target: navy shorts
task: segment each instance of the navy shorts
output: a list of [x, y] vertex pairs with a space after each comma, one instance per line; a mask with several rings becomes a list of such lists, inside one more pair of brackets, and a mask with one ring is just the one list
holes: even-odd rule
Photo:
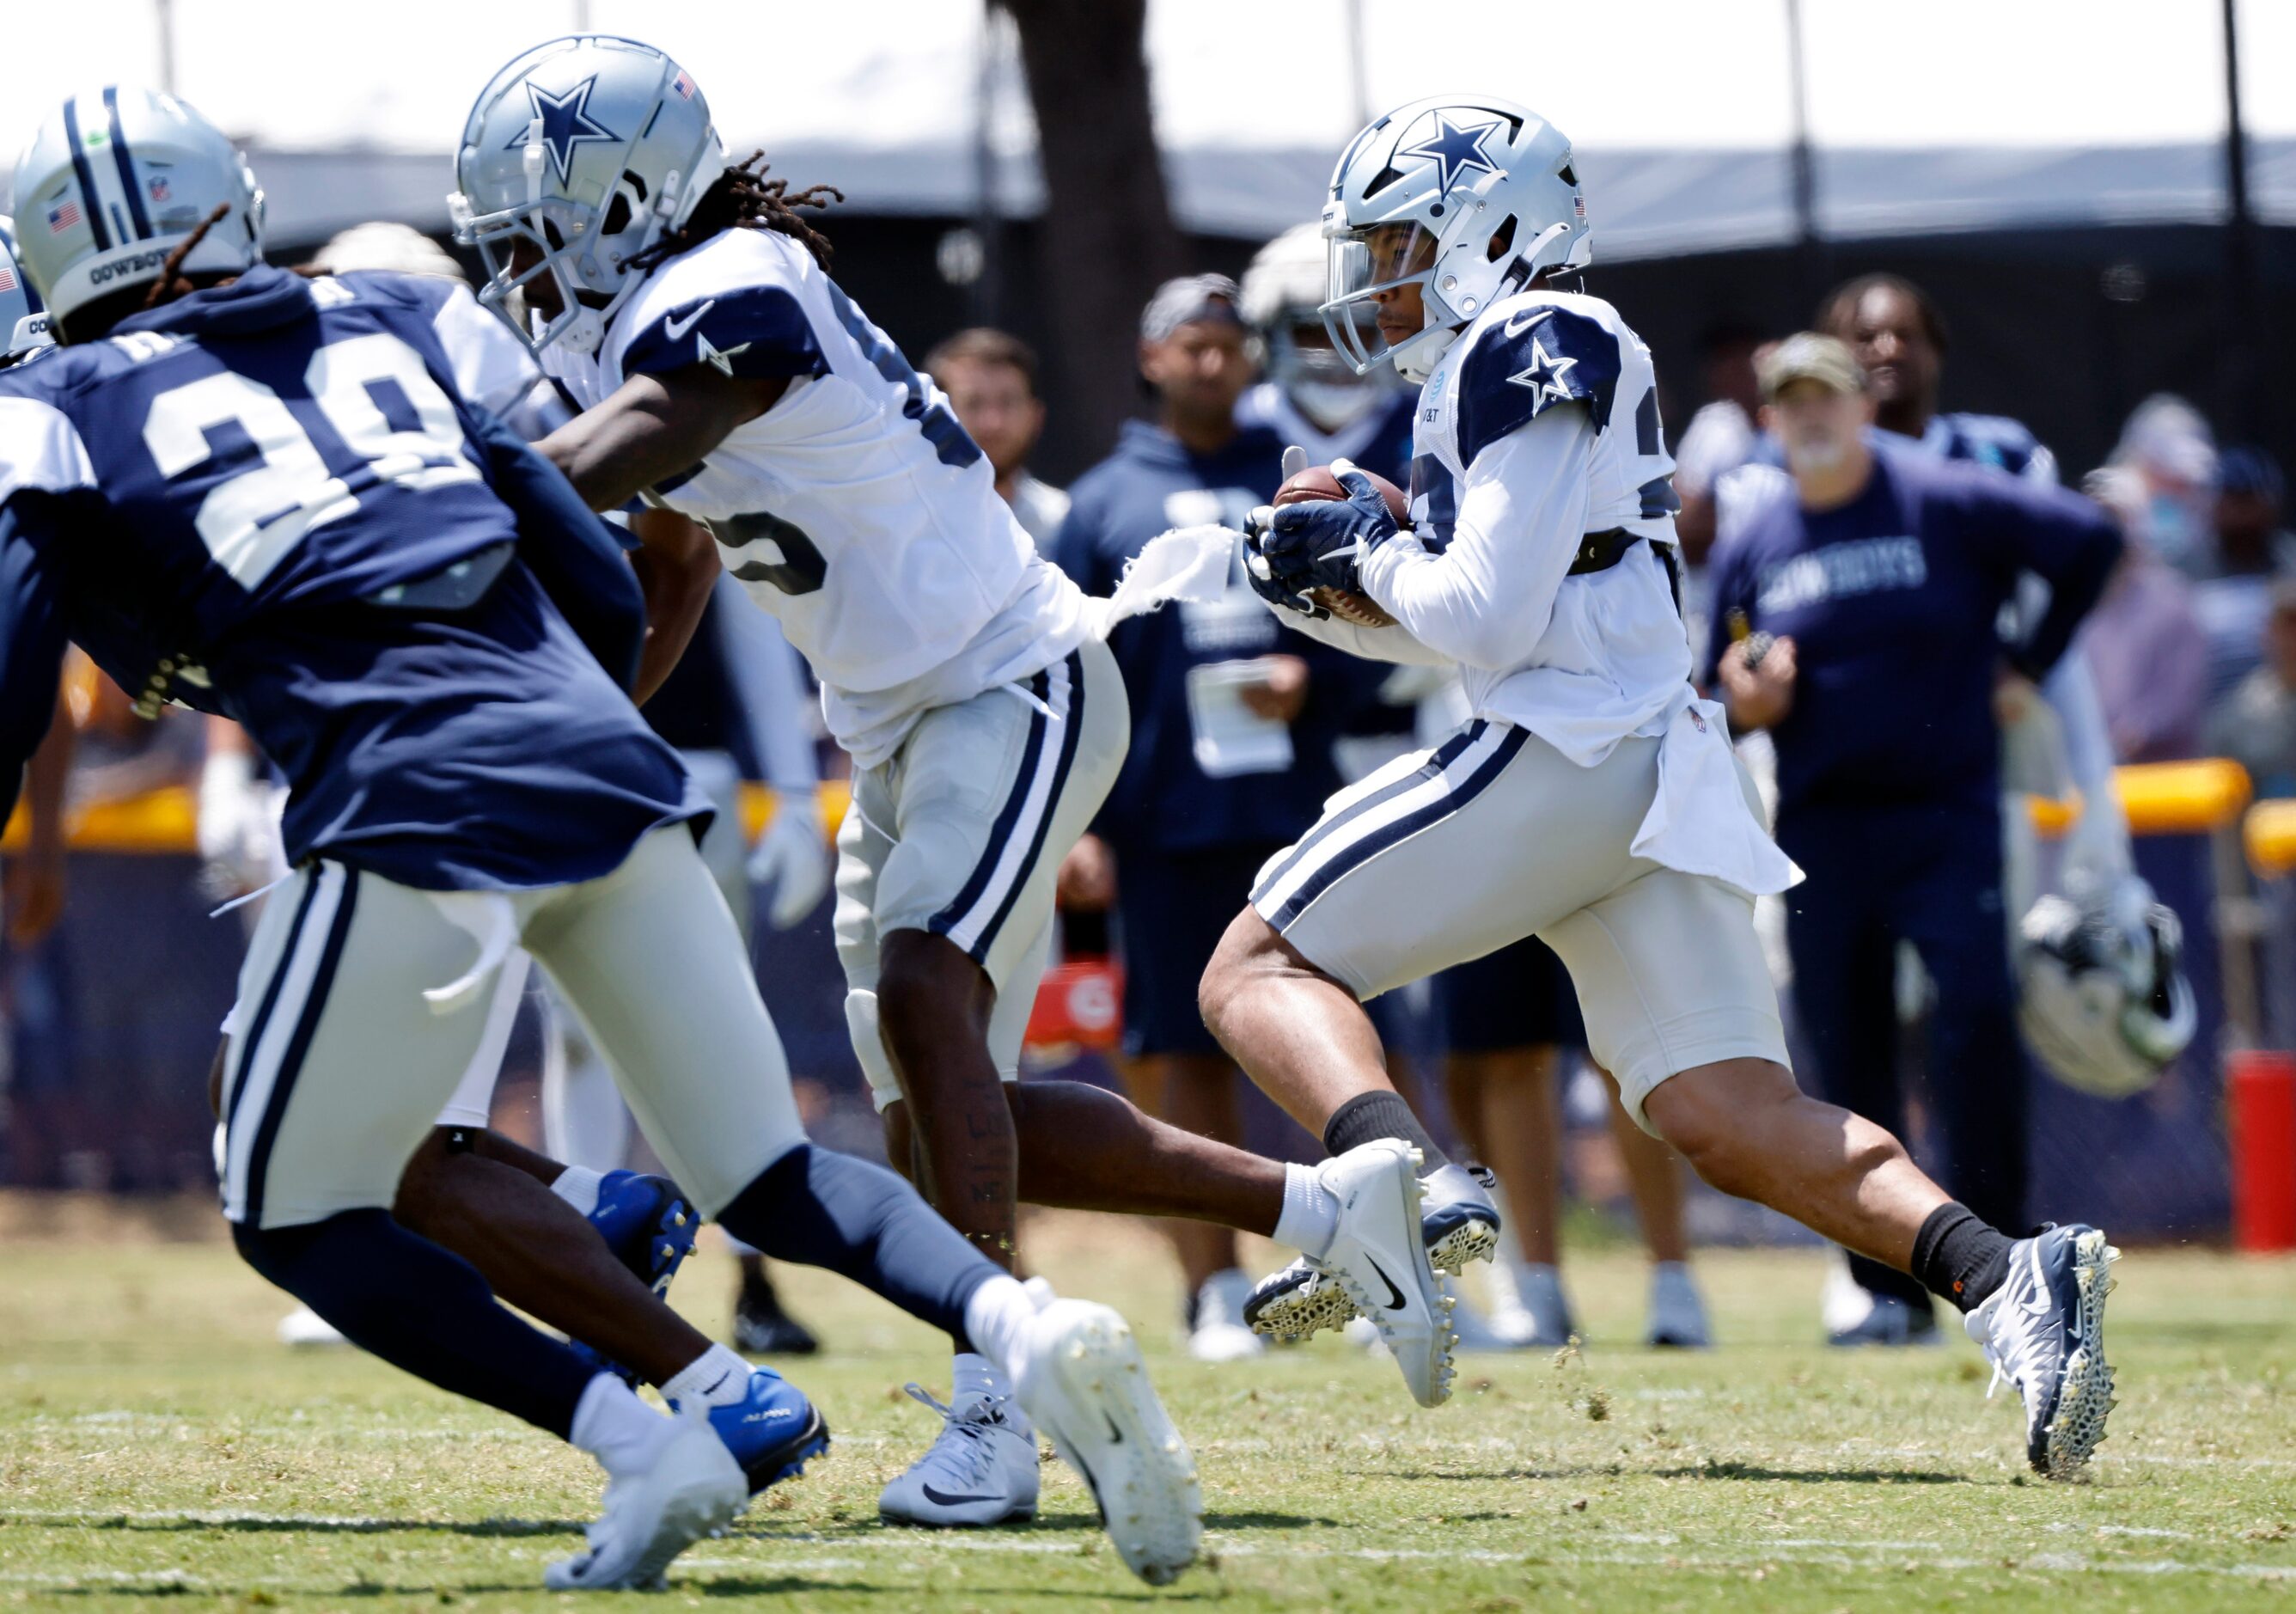
[[1480, 1053], [1539, 1045], [1585, 1046], [1585, 1035], [1575, 990], [1560, 959], [1537, 937], [1530, 937], [1439, 973], [1432, 981], [1442, 1047], [1448, 1053]]
[[1253, 881], [1262, 864], [1285, 844], [1271, 842], [1177, 853], [1125, 853], [1117, 860], [1119, 948], [1124, 969], [1124, 1049], [1128, 1055], [1220, 1054], [1222, 1049], [1203, 1023], [1197, 1002], [1201, 976], [1226, 928], [1247, 908]]

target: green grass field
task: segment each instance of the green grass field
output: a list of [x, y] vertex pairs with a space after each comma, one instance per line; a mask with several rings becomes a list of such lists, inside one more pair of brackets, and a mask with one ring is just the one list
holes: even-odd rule
[[[796, 1278], [792, 1299], [836, 1349], [798, 1372], [837, 1430], [830, 1456], [674, 1568], [668, 1600], [770, 1599], [794, 1610], [1109, 1608], [1185, 1599], [1239, 1609], [1491, 1610], [1566, 1606], [1788, 1609], [2103, 1606], [2181, 1610], [2296, 1605], [2296, 1263], [2139, 1249], [2122, 1264], [2108, 1329], [2122, 1401], [2090, 1484], [2050, 1487], [2023, 1471], [2019, 1413], [2006, 1392], [1990, 1404], [1973, 1348], [1849, 1356], [1814, 1346], [1818, 1260], [1808, 1253], [1713, 1253], [1701, 1261], [1724, 1347], [1693, 1357], [1636, 1349], [1641, 1271], [1629, 1252], [1590, 1255], [1569, 1276], [1589, 1337], [1582, 1355], [1468, 1357], [1455, 1402], [1435, 1413], [1413, 1408], [1391, 1367], [1330, 1340], [1240, 1367], [1201, 1368], [1173, 1354], [1171, 1270], [1154, 1238], [1130, 1224], [1061, 1217], [1030, 1225], [1031, 1258], [1061, 1286], [1122, 1306], [1140, 1327], [1162, 1391], [1201, 1460], [1210, 1560], [1162, 1594], [1132, 1582], [1104, 1544], [1080, 1485], [1052, 1469], [1033, 1528], [938, 1536], [879, 1527], [875, 1492], [934, 1432], [932, 1416], [899, 1392], [912, 1376], [945, 1391], [946, 1360], [928, 1333], [834, 1279]], [[348, 1353], [291, 1354], [272, 1342], [282, 1301], [215, 1240], [174, 1243], [114, 1229], [100, 1236], [20, 1236], [0, 1246], [0, 1602], [86, 1610], [174, 1606], [285, 1609], [539, 1608], [542, 1564], [570, 1551], [598, 1501], [594, 1470], [553, 1440]], [[706, 1249], [681, 1279], [677, 1299], [709, 1327], [722, 1323], [730, 1267]]]

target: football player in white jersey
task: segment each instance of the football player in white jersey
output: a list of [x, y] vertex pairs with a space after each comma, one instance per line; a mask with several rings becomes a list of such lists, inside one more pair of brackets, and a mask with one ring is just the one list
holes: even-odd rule
[[[1419, 1190], [1401, 1146], [1377, 1141], [1312, 1170], [1264, 1159], [1153, 1122], [1116, 1095], [1082, 1084], [1015, 1082], [1021, 1036], [1047, 953], [1056, 868], [1109, 791], [1128, 745], [1128, 706], [1098, 607], [1037, 553], [944, 397], [825, 274], [828, 244], [796, 209], [832, 199], [726, 163], [699, 87], [675, 61], [628, 39], [580, 35], [537, 46], [482, 90], [459, 143], [457, 239], [483, 253], [491, 276], [480, 299], [504, 313], [585, 413], [539, 445], [595, 510], [644, 496], [705, 522], [731, 570], [819, 676], [828, 727], [856, 763], [853, 806], [840, 832], [836, 927], [854, 1046], [885, 1119], [888, 1151], [975, 1246], [1010, 1266], [1017, 1196], [1045, 1204], [1215, 1220], [1310, 1250], [1368, 1291], [1380, 1262], [1406, 1276], [1423, 1340], [1434, 1340], [1436, 1298], [1420, 1246]], [[934, 1447], [880, 1498], [882, 1516], [901, 1522], [980, 1526], [1034, 1513], [1037, 1449], [1000, 1375], [959, 1340], [954, 1400]], [[1414, 1392], [1431, 1405], [1446, 1392], [1432, 1350], [1404, 1364]]]
[[[1921, 1278], [1968, 1312], [1969, 1331], [2026, 1401], [2029, 1461], [2045, 1475], [2070, 1477], [2102, 1437], [2111, 1394], [2100, 1324], [2112, 1253], [2098, 1231], [2071, 1225], [2014, 1241], [1948, 1199], [1882, 1128], [1797, 1090], [1752, 918], [1753, 899], [1794, 879], [1729, 748], [1723, 709], [1696, 696], [1672, 585], [1671, 493], [1648, 351], [1610, 305], [1552, 283], [1589, 260], [1585, 205], [1566, 139], [1527, 109], [1496, 97], [1412, 102], [1365, 128], [1339, 160], [1325, 211], [1332, 340], [1364, 369], [1386, 361], [1421, 386], [1417, 463], [1436, 464], [1405, 528], [1352, 465], [1334, 466], [1350, 497], [1256, 512], [1253, 535], [1263, 594], [1304, 631], [1375, 658], [1457, 665], [1476, 716], [1447, 741], [1344, 791], [1300, 844], [1270, 861], [1202, 982], [1206, 1016], [1236, 1060], [1304, 1126], [1324, 1127], [1341, 1095], [1382, 1083], [1380, 1047], [1360, 1001], [1535, 932], [1564, 959], [1580, 997], [1590, 1047], [1639, 1123], [1678, 1147], [1707, 1180]], [[1266, 1284], [1262, 1307], [1328, 1321], [1311, 1262]]]

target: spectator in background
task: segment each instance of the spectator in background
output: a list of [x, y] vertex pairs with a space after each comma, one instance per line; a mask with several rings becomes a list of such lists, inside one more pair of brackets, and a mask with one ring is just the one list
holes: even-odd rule
[[1924, 290], [1899, 275], [1875, 273], [1849, 281], [1830, 294], [1819, 309], [1816, 329], [1849, 345], [1866, 375], [1877, 429], [1913, 439], [1939, 457], [1983, 464], [2035, 482], [2054, 484], [2059, 479], [2054, 458], [2021, 423], [2005, 417], [1938, 411], [1943, 362], [1950, 340], [1942, 313]]
[[[1809, 1057], [1800, 1073], [1819, 1095], [1903, 1132], [1894, 983], [1898, 943], [1913, 943], [1937, 988], [1929, 1026], [1928, 1091], [1948, 1160], [1938, 1176], [1980, 1216], [2012, 1226], [2024, 1225], [2026, 1067], [2017, 1029], [2002, 895], [1999, 704], [2049, 672], [2103, 586], [2120, 546], [2110, 520], [2085, 499], [1938, 460], [1869, 430], [1874, 415], [1862, 366], [1841, 340], [1807, 332], [1781, 342], [1762, 368], [1765, 423], [1781, 441], [1791, 479], [1767, 478], [1718, 544], [1711, 564], [1715, 614], [1703, 663], [1723, 690], [1735, 727], [1770, 729], [1777, 755], [1777, 842], [1810, 877], [1786, 895], [1794, 1004]], [[1928, 1292], [1878, 1264], [1853, 1258], [1852, 1271], [1872, 1303], [1856, 1321], [1828, 1326], [1835, 1344], [1901, 1344], [1936, 1336]], [[2019, 642], [2004, 647], [1997, 625], [2024, 570], [2050, 583], [2050, 605]]]
[[2131, 472], [2136, 478], [2132, 532], [2159, 561], [2193, 576], [2204, 572], [2210, 565], [2218, 460], [2212, 431], [2201, 414], [2181, 397], [2164, 393], [2149, 397], [2133, 411], [2107, 461], [2109, 467]]
[[1037, 392], [1038, 365], [1035, 352], [1017, 337], [990, 327], [972, 327], [947, 338], [929, 352], [923, 367], [947, 397], [960, 423], [987, 456], [995, 472], [996, 491], [1006, 502], [1041, 553], [1049, 557], [1054, 537], [1070, 508], [1069, 495], [1033, 476], [1025, 467], [1045, 424], [1045, 407]]
[[2109, 467], [2091, 474], [2085, 489], [2119, 520], [2126, 540], [2120, 562], [2087, 625], [2080, 648], [2094, 679], [2118, 763], [2180, 760], [2198, 755], [2209, 688], [2209, 644], [2194, 610], [2193, 585], [2151, 551], [2144, 536], [2154, 529], [2150, 496], [2144, 476], [2128, 467]]
[[2262, 633], [2261, 661], [2210, 714], [2206, 733], [2208, 753], [2236, 759], [2248, 772], [2259, 798], [2296, 798], [2296, 578], [2284, 577], [2272, 586]]
[[[1211, 604], [1178, 603], [1119, 625], [1108, 642], [1124, 672], [1133, 723], [1129, 756], [1097, 822], [1062, 866], [1060, 892], [1068, 907], [1116, 906], [1124, 969], [1125, 1048], [1141, 1105], [1164, 1120], [1218, 1140], [1241, 1143], [1240, 1078], [1203, 1024], [1197, 1005], [1197, 980], [1263, 861], [1307, 829], [1338, 784], [1332, 742], [1369, 665], [1282, 628], [1245, 582], [1239, 544], [1226, 598]], [[1127, 422], [1113, 455], [1078, 479], [1054, 558], [1086, 592], [1105, 596], [1147, 541], [1172, 528], [1220, 521], [1240, 528], [1248, 512], [1275, 493], [1283, 444], [1271, 430], [1238, 428], [1234, 407], [1254, 374], [1238, 286], [1226, 276], [1196, 275], [1167, 282], [1144, 312], [1138, 352], [1142, 374], [1158, 399], [1157, 420]], [[1190, 1350], [1202, 1360], [1257, 1354], [1262, 1343], [1242, 1322], [1250, 1282], [1240, 1268], [1234, 1233], [1207, 1223], [1176, 1223], [1172, 1230], [1191, 1295]]]
[[2280, 527], [2285, 484], [2279, 464], [2260, 448], [2237, 447], [2225, 451], [2218, 461], [2213, 550], [2194, 592], [2194, 606], [2210, 649], [2209, 700], [2220, 702], [2264, 658], [2266, 623], [2276, 581], [2296, 576], [2296, 536]]

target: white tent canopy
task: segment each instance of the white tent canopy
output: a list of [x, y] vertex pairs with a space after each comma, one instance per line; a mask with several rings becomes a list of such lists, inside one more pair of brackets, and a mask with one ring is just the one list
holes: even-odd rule
[[[306, 242], [370, 216], [443, 229], [448, 157], [471, 98], [494, 70], [528, 44], [579, 25], [648, 38], [680, 58], [704, 86], [732, 152], [762, 146], [794, 181], [831, 180], [871, 211], [967, 217], [981, 210], [984, 170], [999, 211], [1024, 216], [1040, 206], [1032, 127], [1009, 32], [973, 0], [863, 0], [840, 6], [765, 0], [398, 0], [381, 12], [314, 7], [299, 0], [81, 0], [11, 17], [11, 73], [0, 86], [0, 127], [28, 132], [48, 104], [78, 86], [163, 78], [163, 15], [178, 91], [248, 144], [268, 191], [278, 239]], [[1788, 153], [1794, 123], [1785, 0], [1615, 0], [1577, 7], [1525, 0], [1474, 8], [1472, 36], [1414, 0], [1152, 0], [1149, 45], [1160, 135], [1180, 221], [1193, 229], [1258, 237], [1315, 212], [1336, 149], [1372, 110], [1447, 86], [1496, 90], [1533, 105], [1577, 142], [1602, 252], [1614, 258], [1783, 242], [1794, 233]], [[1816, 156], [1816, 224], [1831, 236], [2092, 222], [2215, 222], [2223, 217], [2224, 66], [2218, 0], [1802, 0], [1808, 127]], [[2296, 61], [2296, 4], [2240, 0], [2243, 89], [2259, 217], [2296, 224], [2296, 75], [2265, 68]]]

